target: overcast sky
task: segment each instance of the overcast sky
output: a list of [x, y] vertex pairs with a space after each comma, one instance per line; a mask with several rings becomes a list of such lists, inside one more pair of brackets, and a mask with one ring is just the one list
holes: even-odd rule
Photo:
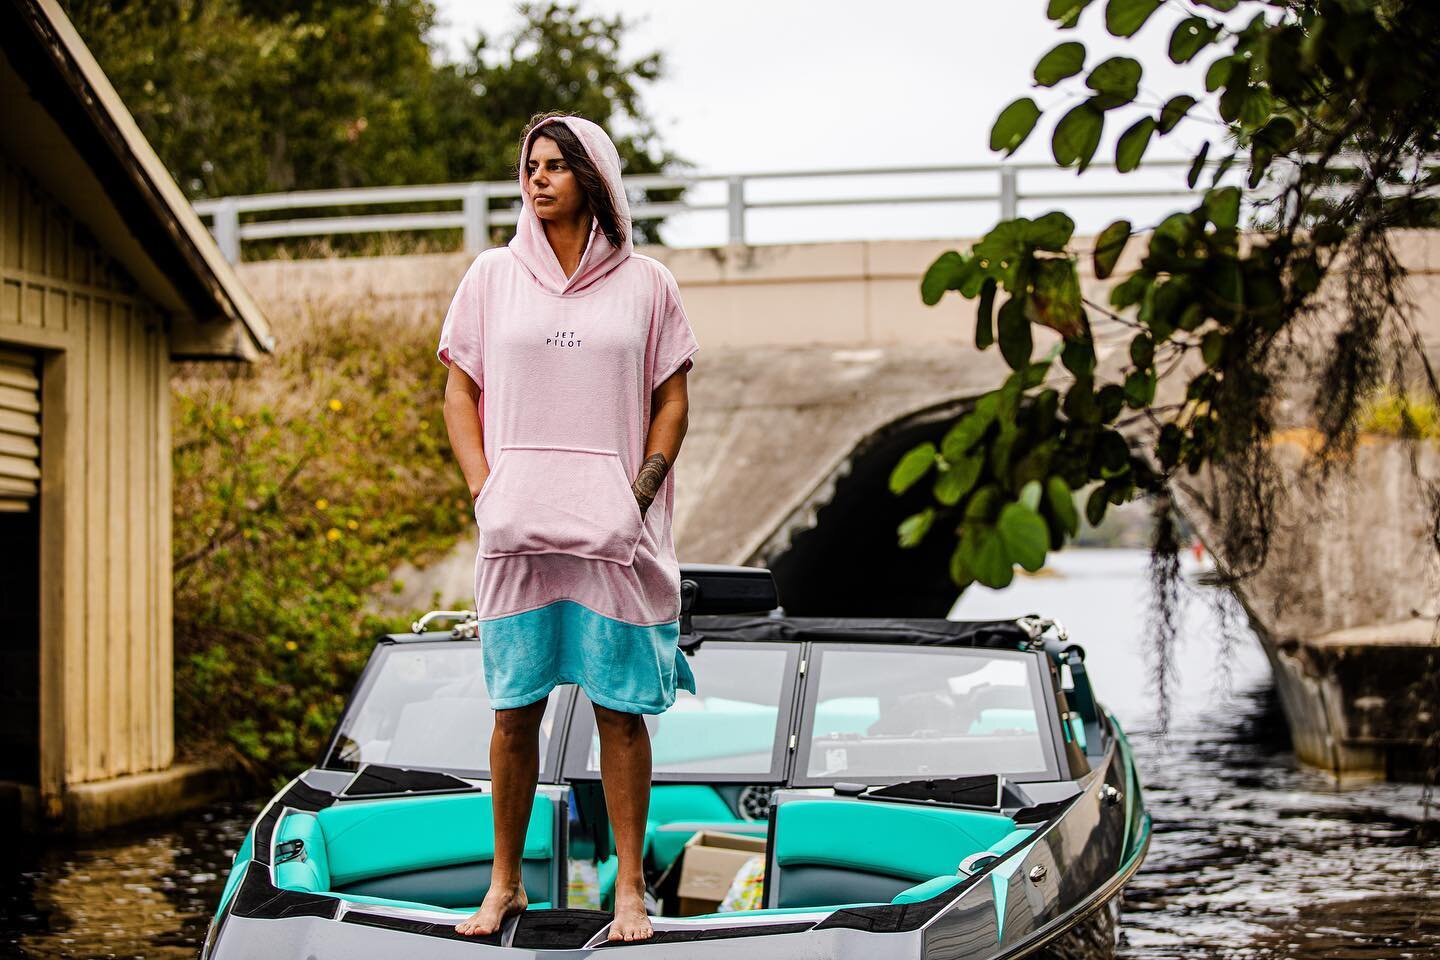
[[[899, 165], [993, 163], [1001, 158], [988, 149], [989, 131], [999, 110], [1018, 96], [1031, 94], [1043, 108], [1080, 99], [1077, 93], [1032, 87], [1032, 68], [1043, 53], [1062, 40], [1079, 39], [1088, 48], [1087, 67], [1116, 52], [1136, 56], [1146, 67], [1140, 100], [1157, 105], [1175, 93], [1203, 91], [1203, 70], [1214, 57], [1203, 53], [1191, 67], [1175, 67], [1164, 53], [1178, 15], [1168, 4], [1129, 42], [1105, 33], [1102, 2], [1092, 4], [1074, 31], [1059, 31], [1044, 17], [1045, 0], [909, 0], [906, 4], [836, 0], [825, 4], [752, 0], [732, 0], [722, 6], [685, 0], [587, 0], [581, 11], [634, 19], [627, 59], [659, 49], [667, 59], [667, 76], [641, 89], [665, 144], [706, 172], [739, 172]], [[956, 236], [995, 222], [995, 207], [972, 204], [931, 207], [858, 208], [793, 213], [755, 212], [750, 217], [751, 238], [759, 242], [825, 236]], [[993, 190], [994, 176], [929, 179], [757, 184], [752, 196], [855, 194], [878, 188], [882, 193]], [[481, 26], [494, 38], [517, 25], [514, 3], [497, 0], [437, 0], [443, 25], [434, 38], [458, 57]], [[1045, 191], [1183, 184], [1183, 171], [1132, 174], [1125, 178], [1096, 170], [1077, 182], [1074, 172], [1022, 175], [1022, 190]], [[1152, 143], [1148, 157], [1189, 157], [1215, 129], [1183, 124], [1172, 135]], [[723, 218], [705, 213], [666, 236], [671, 243], [723, 241]], [[1116, 216], [1114, 200], [1063, 205], [1084, 229], [1099, 227]], [[1059, 117], [1048, 112], [1015, 160], [1048, 161], [1050, 129]], [[1113, 156], [1113, 141], [1140, 113], [1112, 111], [1097, 158]], [[1023, 205], [1020, 212], [1033, 217], [1058, 203], [1038, 200]]]

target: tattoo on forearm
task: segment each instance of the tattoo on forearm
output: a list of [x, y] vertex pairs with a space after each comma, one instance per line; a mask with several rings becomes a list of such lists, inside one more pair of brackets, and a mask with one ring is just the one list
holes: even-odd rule
[[632, 489], [643, 514], [653, 501], [669, 470], [669, 465], [663, 453], [657, 452], [646, 459], [632, 485]]

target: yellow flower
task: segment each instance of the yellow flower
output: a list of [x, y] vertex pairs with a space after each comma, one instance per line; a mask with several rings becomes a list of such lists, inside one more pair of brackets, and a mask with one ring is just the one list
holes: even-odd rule
[[428, 420], [421, 420], [419, 427], [422, 431], [426, 431], [430, 428], [430, 424]]
[[328, 540], [333, 541], [338, 540], [342, 535], [339, 529], [333, 527], [328, 530], [326, 535]]
[[333, 411], [340, 411], [343, 406], [342, 402], [338, 399], [331, 399], [329, 402], [329, 408]]
[[233, 426], [237, 429], [242, 429], [245, 425], [244, 419], [236, 415], [232, 420]]
[[325, 510], [328, 506], [328, 500], [324, 498], [320, 498], [315, 501], [316, 508], [320, 510]]
[[285, 645], [287, 650], [292, 652], [298, 649], [298, 642], [291, 640], [287, 641]]
[[347, 521], [347, 526], [349, 530], [354, 530], [358, 529], [358, 524], [354, 519]]

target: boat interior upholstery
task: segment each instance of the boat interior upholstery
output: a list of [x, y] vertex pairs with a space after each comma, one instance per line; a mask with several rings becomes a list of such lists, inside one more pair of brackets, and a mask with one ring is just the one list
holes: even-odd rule
[[993, 812], [840, 798], [787, 799], [782, 795], [776, 808], [776, 828], [766, 873], [766, 906], [771, 908], [816, 907], [841, 902], [891, 903], [914, 897], [916, 886], [924, 886], [930, 896], [966, 879], [959, 866], [967, 857], [985, 850], [999, 855], [1029, 837], [1031, 828], [1019, 828], [1011, 818]]
[[[314, 893], [333, 893], [355, 902], [471, 912], [478, 908], [489, 885], [494, 852], [490, 794], [470, 793], [339, 803], [315, 813], [291, 811], [278, 823], [275, 880], [277, 887]], [[522, 877], [532, 909], [549, 907], [563, 878], [554, 851], [557, 805], [552, 798], [537, 793], [527, 827], [522, 856]], [[285, 843], [298, 839], [304, 841], [298, 855], [281, 863]]]
[[[782, 792], [776, 798], [774, 839], [767, 851], [764, 909], [746, 915], [917, 901], [932, 897], [964, 881], [963, 860], [985, 851], [997, 856], [1028, 839], [1034, 830], [995, 812]], [[478, 908], [489, 885], [493, 854], [490, 794], [470, 793], [339, 803], [315, 813], [291, 811], [278, 823], [275, 884], [283, 889], [335, 894], [353, 902], [469, 913]], [[766, 836], [769, 821], [740, 818], [717, 789], [704, 785], [655, 785], [644, 844], [648, 874], [664, 872], [698, 829]], [[525, 837], [521, 872], [532, 909], [548, 908], [567, 879], [567, 866], [556, 851], [557, 818], [568, 814], [563, 801], [537, 793]], [[601, 909], [611, 909], [617, 864], [614, 853], [597, 864]], [[592, 856], [582, 836], [569, 835], [569, 858]]]

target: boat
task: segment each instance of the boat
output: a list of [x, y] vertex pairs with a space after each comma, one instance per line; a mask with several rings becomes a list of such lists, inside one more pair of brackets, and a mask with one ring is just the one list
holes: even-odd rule
[[[991, 621], [789, 616], [780, 604], [768, 569], [689, 563], [682, 566], [681, 645], [698, 679], [698, 695], [682, 691], [670, 711], [649, 718], [654, 772], [644, 846], [653, 938], [609, 942], [616, 862], [601, 789], [593, 709], [577, 686], [556, 687], [542, 720], [539, 783], [524, 837], [523, 878], [530, 906], [490, 936], [460, 935], [453, 926], [479, 907], [493, 858], [487, 745], [493, 719], [481, 672], [482, 630], [470, 611], [432, 611], [405, 632], [380, 636], [319, 762], [287, 783], [259, 812], [238, 850], [201, 950], [201, 960], [311, 958], [586, 957], [603, 948], [651, 956], [775, 958], [974, 958], [1104, 956], [1116, 947], [1121, 891], [1144, 859], [1152, 831], [1131, 749], [1118, 722], [1095, 698], [1082, 650], [1057, 623], [1035, 615]], [[674, 895], [696, 837], [746, 837], [763, 865], [760, 893], [741, 908], [704, 910]], [[572, 904], [572, 884], [581, 873], [593, 879], [593, 902]]]

